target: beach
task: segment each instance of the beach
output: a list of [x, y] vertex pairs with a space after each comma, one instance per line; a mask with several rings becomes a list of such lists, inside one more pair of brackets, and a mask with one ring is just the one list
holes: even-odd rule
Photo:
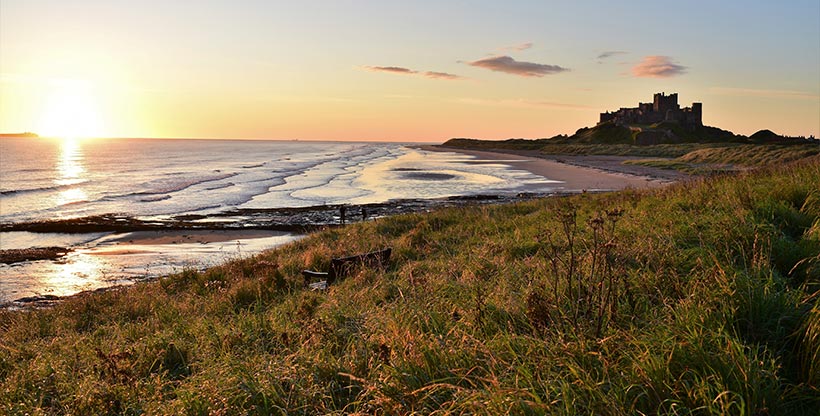
[[474, 156], [480, 161], [492, 161], [506, 164], [560, 182], [558, 186], [566, 190], [616, 190], [628, 188], [653, 188], [666, 185], [677, 180], [684, 179], [689, 176], [673, 171], [634, 165], [625, 165], [621, 162], [631, 158], [615, 156], [552, 156], [544, 155], [537, 151], [499, 149], [494, 151], [472, 150], [435, 145], [427, 145], [420, 148], [430, 151], [454, 152]]
[[[330, 170], [306, 158], [304, 166], [313, 166], [300, 175], [315, 175], [317, 179], [306, 182], [326, 187], [327, 192], [308, 184], [289, 193], [333, 196], [304, 206], [284, 206], [272, 198], [266, 206], [257, 202], [202, 211], [181, 212], [173, 215], [140, 215], [140, 211], [120, 214], [108, 214], [18, 222], [10, 221], [1, 223], [0, 269], [5, 279], [0, 287], [0, 303], [23, 299], [35, 304], [41, 300], [153, 278], [187, 268], [207, 268], [229, 258], [252, 255], [298, 239], [310, 232], [342, 224], [341, 209], [345, 207], [346, 223], [375, 220], [404, 213], [425, 212], [447, 207], [505, 203], [586, 192], [606, 192], [629, 188], [642, 189], [662, 186], [675, 180], [649, 171], [652, 176], [616, 161], [603, 161], [598, 157], [576, 157], [568, 163], [544, 157], [534, 152], [501, 152], [479, 151], [424, 145], [391, 150], [396, 155], [377, 163], [361, 156], [361, 182], [379, 191], [379, 198], [344, 198], [343, 189], [355, 189], [357, 180], [347, 179], [347, 188], [334, 185], [350, 171]], [[209, 203], [210, 195], [224, 197], [224, 190], [242, 187], [229, 166], [238, 165], [236, 172], [259, 171], [254, 178], [261, 177], [264, 162], [260, 157], [252, 167], [240, 160], [224, 162], [217, 175], [231, 178], [224, 185], [214, 184], [197, 191], [197, 199]], [[172, 186], [155, 201], [143, 202], [149, 208], [191, 193], [193, 186]], [[152, 179], [146, 183], [168, 185], [168, 180]], [[263, 193], [250, 199], [259, 202], [271, 196]], [[369, 147], [352, 149], [364, 155], [368, 154]], [[335, 165], [339, 164], [333, 156], [321, 155]], [[140, 191], [137, 198], [146, 199], [145, 192]], [[384, 183], [383, 189], [369, 182]], [[173, 174], [183, 180], [189, 175]], [[393, 183], [400, 191], [390, 190]]]

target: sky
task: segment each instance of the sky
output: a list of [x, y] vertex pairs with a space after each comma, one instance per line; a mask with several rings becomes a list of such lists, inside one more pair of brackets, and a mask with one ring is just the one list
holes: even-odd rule
[[650, 102], [655, 92], [678, 93], [681, 106], [703, 102], [703, 123], [748, 135], [765, 128], [786, 135], [820, 136], [820, 1], [542, 1], [250, 1], [1, 0], [0, 5], [0, 131], [115, 137], [251, 138], [318, 140], [381, 140], [441, 142], [453, 136], [490, 139], [551, 137], [596, 124], [600, 112]]

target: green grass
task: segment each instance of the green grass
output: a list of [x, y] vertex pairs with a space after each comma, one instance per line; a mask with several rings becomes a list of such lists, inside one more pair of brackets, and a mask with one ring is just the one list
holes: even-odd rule
[[[820, 284], [820, 163], [816, 159], [801, 164], [686, 182], [655, 191], [634, 191], [537, 200], [517, 204], [447, 209], [426, 214], [400, 216], [324, 231], [254, 258], [234, 261], [204, 272], [189, 271], [127, 289], [75, 298], [49, 310], [0, 311], [0, 414], [325, 414], [329, 413], [630, 414], [815, 414], [820, 402], [818, 301]], [[394, 247], [392, 262], [385, 271], [362, 269], [323, 293], [302, 290], [301, 268], [328, 269], [330, 258], [385, 247]]]
[[682, 161], [678, 158], [673, 159], [648, 159], [626, 160], [622, 164], [631, 165], [638, 165], [661, 169], [675, 170], [693, 175], [711, 175], [735, 171], [734, 167], [724, 164], [706, 164], [690, 163]]

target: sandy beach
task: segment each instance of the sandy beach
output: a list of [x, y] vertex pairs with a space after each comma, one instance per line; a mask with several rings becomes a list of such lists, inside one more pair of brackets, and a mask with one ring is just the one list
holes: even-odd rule
[[[599, 160], [602, 157], [586, 156], [561, 156], [556, 159], [544, 157], [535, 151], [483, 151], [446, 147], [438, 145], [420, 146], [423, 150], [461, 153], [477, 157], [476, 163], [489, 162], [502, 163], [560, 182], [557, 186], [564, 191], [593, 191], [616, 190], [628, 188], [653, 188], [666, 185], [678, 179], [684, 179], [679, 175], [671, 174], [655, 169], [622, 165], [620, 158]], [[568, 159], [560, 162], [559, 159]]]

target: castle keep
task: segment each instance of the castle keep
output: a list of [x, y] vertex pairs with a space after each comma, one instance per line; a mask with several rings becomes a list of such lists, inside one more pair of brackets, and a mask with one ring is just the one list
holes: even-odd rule
[[622, 108], [616, 111], [601, 113], [599, 124], [611, 121], [618, 125], [633, 124], [652, 124], [666, 121], [677, 122], [687, 127], [702, 126], [702, 103], [693, 102], [691, 107], [681, 108], [678, 103], [678, 93], [673, 93], [667, 96], [664, 92], [654, 94], [654, 99], [652, 103], [639, 103], [639, 107], [629, 108]]

